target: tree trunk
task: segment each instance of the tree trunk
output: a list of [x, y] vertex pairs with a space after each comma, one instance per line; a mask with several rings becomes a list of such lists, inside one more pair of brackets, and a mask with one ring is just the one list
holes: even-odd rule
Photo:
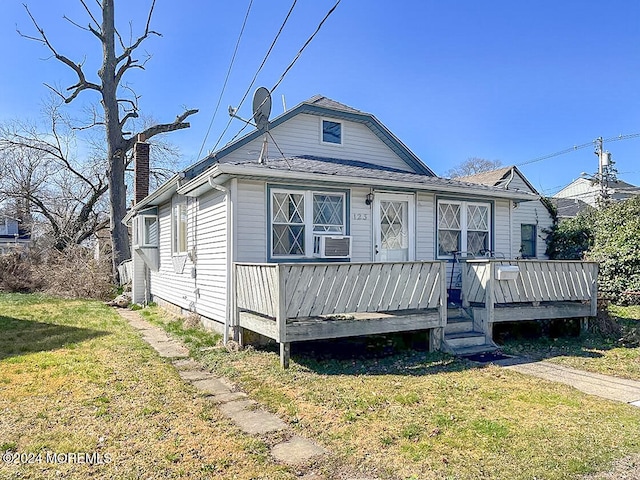
[[103, 36], [103, 64], [100, 73], [102, 88], [102, 102], [105, 114], [105, 123], [109, 166], [108, 175], [111, 224], [110, 228], [113, 253], [113, 271], [117, 273], [117, 267], [121, 262], [130, 258], [130, 247], [127, 227], [121, 222], [126, 214], [125, 157], [125, 143], [121, 129], [117, 93], [115, 39], [114, 0], [103, 0], [102, 32]]

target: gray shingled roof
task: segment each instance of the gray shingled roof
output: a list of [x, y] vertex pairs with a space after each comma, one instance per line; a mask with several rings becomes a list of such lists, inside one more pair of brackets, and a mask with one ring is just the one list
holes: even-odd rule
[[580, 213], [593, 207], [581, 200], [570, 198], [557, 198], [553, 197], [549, 199], [556, 208], [558, 217], [561, 218], [572, 218], [576, 216]]
[[347, 112], [358, 113], [362, 114], [366, 112], [364, 112], [336, 101], [322, 95], [316, 95], [303, 102], [304, 103], [315, 105], [335, 110], [339, 110]]
[[508, 166], [503, 168], [498, 169], [467, 176], [457, 177], [458, 180], [470, 183], [487, 185], [491, 185], [495, 186], [509, 173], [512, 167]]
[[397, 181], [416, 184], [423, 184], [427, 186], [445, 186], [470, 187], [476, 190], [497, 191], [504, 192], [504, 189], [490, 186], [468, 183], [460, 181], [408, 172], [399, 169], [358, 161], [306, 155], [292, 157], [271, 159], [264, 164], [259, 164], [255, 161], [224, 161], [220, 163], [239, 165], [247, 165], [253, 167], [261, 167], [265, 169], [294, 171], [331, 176], [340, 176], [360, 178], [382, 182], [387, 181]]

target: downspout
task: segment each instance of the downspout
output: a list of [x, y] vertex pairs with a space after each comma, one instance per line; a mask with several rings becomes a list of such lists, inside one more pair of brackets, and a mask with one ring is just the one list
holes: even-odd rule
[[210, 187], [225, 194], [227, 222], [227, 285], [227, 306], [224, 323], [223, 337], [223, 341], [226, 346], [229, 340], [229, 333], [230, 319], [232, 314], [235, 310], [234, 306], [235, 302], [235, 291], [233, 283], [233, 245], [234, 241], [233, 218], [233, 203], [231, 200], [231, 189], [217, 184], [216, 184], [213, 177], [208, 177], [208, 183]]

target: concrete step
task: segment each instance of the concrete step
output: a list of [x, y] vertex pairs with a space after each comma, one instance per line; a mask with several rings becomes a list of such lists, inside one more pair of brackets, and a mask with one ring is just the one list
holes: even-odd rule
[[487, 344], [482, 345], [462, 348], [456, 350], [455, 352], [450, 352], [458, 356], [462, 356], [473, 355], [483, 353], [494, 352], [500, 349], [495, 345]]
[[469, 332], [473, 331], [473, 322], [467, 318], [457, 317], [456, 318], [448, 319], [444, 330], [445, 334], [449, 334]]
[[444, 338], [445, 340], [452, 349], [455, 350], [468, 347], [484, 345], [486, 343], [486, 339], [484, 333], [471, 331], [469, 332], [464, 332], [458, 333], [446, 334]]

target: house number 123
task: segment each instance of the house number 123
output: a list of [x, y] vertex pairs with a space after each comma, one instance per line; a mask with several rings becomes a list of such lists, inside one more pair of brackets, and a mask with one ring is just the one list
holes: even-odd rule
[[352, 219], [355, 220], [368, 220], [368, 214], [364, 213], [353, 213], [352, 215]]

